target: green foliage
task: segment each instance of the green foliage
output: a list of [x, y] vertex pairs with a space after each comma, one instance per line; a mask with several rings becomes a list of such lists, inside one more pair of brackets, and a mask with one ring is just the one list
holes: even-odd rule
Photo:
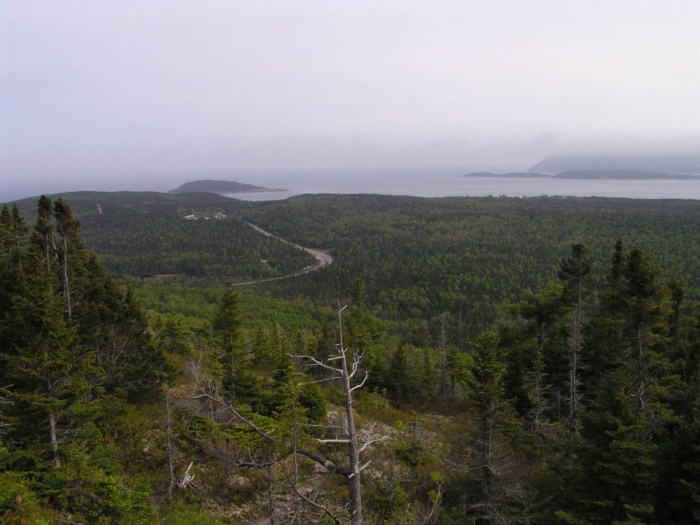
[[[23, 228], [21, 218], [2, 213], [3, 238], [10, 238], [9, 252], [0, 259], [1, 293], [6, 306], [0, 314], [0, 393], [2, 397], [3, 439], [2, 462], [8, 473], [3, 482], [10, 496], [21, 497], [25, 510], [39, 500], [60, 511], [91, 522], [131, 522], [151, 517], [150, 488], [137, 480], [132, 483], [124, 477], [112, 447], [107, 443], [101, 430], [119, 404], [118, 397], [154, 396], [155, 383], [165, 369], [164, 362], [153, 349], [146, 322], [129, 292], [123, 293], [94, 258], [84, 252], [79, 233], [79, 225], [68, 206], [60, 199], [52, 206], [50, 198], [42, 197], [39, 202], [36, 224], [28, 242], [16, 236]], [[17, 500], [12, 513], [21, 512]]]
[[[247, 207], [246, 203], [214, 194], [198, 194], [176, 195], [148, 193], [110, 193], [80, 192], [62, 196], [79, 217], [82, 227], [82, 236], [88, 248], [100, 254], [107, 268], [118, 275], [143, 277], [179, 274], [194, 277], [214, 277], [222, 280], [229, 276], [241, 281], [274, 277], [299, 271], [313, 262], [308, 254], [257, 232], [240, 220], [240, 212]], [[190, 221], [183, 218], [194, 211], [202, 220]], [[220, 211], [229, 217], [218, 220], [213, 216]]]
[[167, 525], [198, 525], [204, 522], [213, 525], [222, 525], [225, 523], [214, 516], [208, 513], [199, 507], [182, 502], [178, 502], [168, 509], [163, 518], [163, 523]]
[[[697, 248], [697, 225], [694, 221], [698, 213], [698, 203], [601, 199], [542, 198], [538, 199], [423, 199], [377, 196], [310, 196], [252, 207], [245, 212], [253, 221], [300, 242], [334, 248], [337, 266], [328, 269], [341, 281], [326, 295], [330, 300], [351, 287], [352, 280], [360, 277], [367, 285], [369, 304], [385, 317], [433, 316], [443, 311], [453, 312], [460, 328], [494, 318], [496, 304], [514, 299], [524, 291], [541, 287], [573, 244], [584, 243], [591, 248], [595, 261], [601, 262], [608, 246], [620, 235], [632, 236], [663, 256], [666, 269], [688, 276], [697, 285], [692, 269], [695, 259], [690, 246]], [[319, 282], [314, 282], [314, 294], [325, 293]], [[602, 283], [603, 275], [596, 273], [592, 282]], [[308, 288], [298, 281], [294, 286]]]
[[242, 315], [239, 302], [238, 295], [232, 284], [228, 283], [226, 288], [218, 303], [211, 325], [214, 341], [218, 348], [220, 365], [222, 370], [222, 391], [231, 400], [253, 406], [259, 404], [260, 396], [257, 379], [254, 374], [252, 358], [248, 354], [242, 343]]
[[301, 387], [298, 396], [299, 404], [304, 408], [306, 416], [311, 423], [322, 423], [326, 417], [327, 409], [327, 405], [325, 397], [320, 387], [314, 384], [306, 384]]
[[368, 506], [370, 511], [374, 517], [373, 523], [382, 524], [386, 524], [397, 523], [405, 513], [410, 501], [408, 496], [400, 484], [393, 483], [383, 483], [373, 486], [368, 492]]
[[[0, 210], [0, 504], [5, 519], [20, 520], [16, 496], [34, 521], [56, 522], [69, 514], [81, 522], [216, 522], [216, 515], [256, 520], [264, 516], [262, 494], [272, 486], [280, 501], [294, 501], [287, 476], [340, 510], [347, 496], [337, 475], [326, 479], [301, 458], [291, 459], [288, 448], [271, 442], [216, 405], [192, 400], [187, 361], [194, 356], [203, 373], [220, 373], [227, 399], [270, 435], [324, 455], [333, 447], [319, 444], [313, 437], [335, 438], [334, 429], [318, 429], [343, 400], [323, 370], [303, 369], [289, 354], [326, 358], [335, 345], [334, 303], [349, 304], [344, 333], [347, 346], [365, 356], [359, 373], [369, 372], [366, 391], [357, 392], [356, 405], [361, 432], [376, 422], [380, 432], [397, 439], [362, 452], [369, 466], [363, 479], [369, 517], [379, 522], [425, 523], [432, 500], [441, 502], [432, 518], [439, 523], [696, 523], [700, 517], [699, 417], [700, 397], [700, 324], [698, 318], [700, 207], [697, 203], [600, 199], [424, 199], [372, 196], [315, 196], [268, 203], [243, 203], [213, 195], [75, 194], [57, 200], [41, 198], [31, 232], [15, 207]], [[296, 271], [310, 263], [302, 252], [258, 233], [243, 222], [247, 219], [299, 244], [332, 250], [336, 262], [315, 273], [248, 287], [221, 286], [225, 276], [241, 282]], [[167, 460], [172, 460], [176, 479], [193, 460], [197, 486], [175, 491], [168, 506]], [[133, 289], [120, 287], [96, 257], [86, 254], [81, 239], [105, 256], [108, 269], [124, 276]], [[171, 393], [170, 452], [166, 453], [161, 390]], [[231, 219], [189, 222], [182, 218], [190, 212], [213, 215], [219, 209]], [[240, 459], [262, 462], [275, 458], [273, 470], [243, 468]], [[158, 273], [179, 273], [178, 277], [139, 278]], [[340, 465], [346, 459], [333, 451], [328, 456]], [[56, 425], [56, 441], [49, 436], [50, 420]]]
[[416, 440], [409, 440], [405, 442], [397, 444], [394, 449], [398, 459], [404, 462], [411, 467], [415, 467], [425, 465], [429, 463], [433, 460], [433, 455], [432, 453], [426, 444]]
[[5, 471], [0, 474], [0, 516], [5, 513], [15, 509], [18, 499], [25, 508], [31, 508], [36, 506], [38, 502], [36, 497], [31, 488], [31, 482], [24, 474], [14, 471]]

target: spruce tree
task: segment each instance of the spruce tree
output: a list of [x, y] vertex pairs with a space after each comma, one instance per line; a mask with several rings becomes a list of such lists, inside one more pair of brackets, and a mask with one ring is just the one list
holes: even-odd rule
[[129, 347], [114, 326], [103, 322], [110, 316], [123, 316], [134, 304], [133, 296], [123, 295], [103, 269], [88, 257], [89, 272], [85, 271], [86, 258], [77, 224], [65, 202], [53, 208], [49, 197], [39, 198], [37, 221], [31, 233], [30, 242], [25, 243], [26, 228], [17, 208], [11, 213], [0, 211], [0, 238], [4, 242], [0, 262], [0, 397], [4, 429], [1, 465], [32, 492], [74, 521], [95, 521], [101, 516], [111, 515], [117, 521], [139, 498], [131, 493], [110, 448], [105, 446], [102, 430], [108, 426], [109, 415], [105, 411], [107, 355], [128, 350], [118, 366], [113, 366], [122, 389], [132, 378], [150, 385], [154, 379], [145, 363], [149, 338], [144, 318], [123, 329], [142, 341]]
[[55, 469], [60, 469], [64, 462], [63, 447], [68, 446], [79, 436], [81, 427], [93, 420], [99, 411], [90, 394], [89, 378], [93, 371], [90, 357], [79, 344], [75, 328], [67, 323], [60, 286], [53, 269], [52, 229], [50, 219], [50, 200], [42, 196], [39, 203], [39, 216], [26, 263], [26, 274], [14, 276], [13, 283], [3, 282], [3, 289], [14, 288], [9, 307], [3, 319], [5, 328], [2, 332], [3, 394], [10, 402], [10, 433], [16, 446], [13, 450], [14, 463], [20, 470], [31, 469], [45, 470], [49, 464]]
[[469, 350], [473, 358], [466, 381], [468, 388], [468, 398], [473, 404], [476, 420], [476, 427], [469, 440], [473, 445], [474, 453], [469, 462], [474, 464], [473, 489], [471, 511], [477, 523], [499, 523], [512, 513], [522, 491], [514, 486], [519, 482], [512, 474], [513, 468], [506, 438], [516, 429], [517, 423], [508, 400], [505, 396], [505, 383], [506, 367], [504, 350], [500, 347], [498, 335], [494, 333], [485, 333], [478, 337]]
[[84, 249], [80, 237], [80, 224], [74, 217], [71, 209], [60, 197], [54, 204], [53, 208], [58, 240], [57, 253], [60, 263], [60, 268], [66, 312], [69, 321], [71, 320], [73, 303], [72, 296], [72, 280], [77, 269], [84, 259]]
[[583, 313], [583, 303], [586, 293], [585, 281], [593, 268], [589, 259], [589, 251], [583, 244], [573, 244], [570, 257], [562, 261], [560, 266], [559, 277], [564, 285], [565, 298], [566, 302], [572, 305], [570, 339], [569, 368], [569, 419], [573, 429], [578, 429], [577, 419], [579, 400], [579, 381], [580, 357], [582, 345]]
[[248, 354], [243, 344], [242, 329], [242, 317], [238, 293], [229, 281], [217, 305], [211, 325], [213, 337], [219, 353], [218, 357], [222, 372], [222, 391], [229, 400], [248, 404], [251, 408], [260, 406], [262, 399], [260, 395], [258, 382], [253, 369], [253, 361]]
[[599, 312], [592, 321], [585, 348], [588, 356], [586, 412], [582, 415], [584, 440], [583, 465], [587, 480], [587, 518], [600, 522], [642, 523], [651, 521], [658, 503], [656, 498], [659, 488], [660, 454], [659, 443], [673, 425], [675, 416], [670, 406], [666, 386], [673, 374], [672, 365], [668, 359], [668, 324], [670, 312], [666, 289], [658, 279], [659, 271], [639, 248], [635, 247], [623, 258], [621, 243], [617, 243], [609, 280], [610, 288], [604, 293]]

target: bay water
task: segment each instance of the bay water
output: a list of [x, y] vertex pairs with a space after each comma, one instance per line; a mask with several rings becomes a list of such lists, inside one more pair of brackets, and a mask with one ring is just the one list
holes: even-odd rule
[[251, 183], [271, 188], [284, 188], [278, 191], [227, 194], [231, 198], [253, 201], [282, 200], [296, 195], [329, 193], [336, 194], [377, 194], [431, 197], [466, 196], [482, 197], [493, 196], [526, 197], [549, 196], [602, 197], [645, 199], [700, 199], [700, 179], [690, 180], [673, 179], [635, 180], [527, 178], [463, 177], [458, 174], [438, 170], [414, 172], [404, 171], [346, 173], [342, 174], [317, 174], [256, 177]]

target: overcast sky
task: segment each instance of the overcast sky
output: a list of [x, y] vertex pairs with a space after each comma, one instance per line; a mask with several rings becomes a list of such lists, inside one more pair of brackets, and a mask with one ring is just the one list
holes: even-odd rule
[[0, 0], [0, 200], [46, 191], [81, 189], [169, 189], [184, 181], [216, 175], [253, 182], [256, 174], [267, 177], [304, 172], [324, 173], [392, 169], [454, 169], [456, 174], [475, 167], [528, 167], [547, 154], [700, 153], [700, 2], [693, 0], [370, 0]]

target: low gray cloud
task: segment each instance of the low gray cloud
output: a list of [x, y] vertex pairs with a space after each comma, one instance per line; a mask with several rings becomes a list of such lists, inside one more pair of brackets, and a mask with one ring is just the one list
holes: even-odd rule
[[696, 66], [700, 39], [696, 26], [700, 9], [698, 2], [660, 2], [655, 0], [596, 2], [487, 0], [471, 2], [447, 0], [366, 1], [184, 0], [2, 0], [0, 24], [0, 200], [21, 194], [66, 189], [161, 189], [172, 180], [210, 173], [286, 174], [307, 170], [346, 171], [350, 169], [528, 165], [549, 154], [687, 153], [698, 152], [700, 71]]

